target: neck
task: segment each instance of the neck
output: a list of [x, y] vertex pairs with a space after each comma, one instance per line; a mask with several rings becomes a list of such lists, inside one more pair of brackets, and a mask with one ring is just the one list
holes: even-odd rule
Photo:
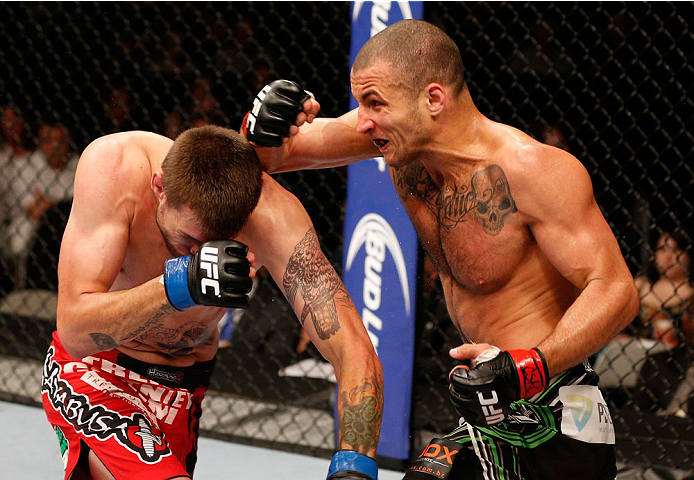
[[442, 115], [436, 118], [433, 137], [421, 156], [423, 164], [435, 182], [439, 184], [447, 178], [456, 174], [462, 165], [474, 165], [487, 160], [489, 151], [497, 144], [493, 128], [494, 124], [477, 110], [466, 89], [458, 99], [450, 104]]

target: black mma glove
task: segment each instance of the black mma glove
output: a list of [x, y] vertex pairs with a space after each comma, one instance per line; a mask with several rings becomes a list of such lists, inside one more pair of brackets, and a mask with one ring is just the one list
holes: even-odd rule
[[455, 366], [450, 374], [449, 394], [456, 411], [470, 424], [481, 426], [489, 426], [505, 421], [511, 402], [530, 397], [542, 391], [546, 388], [549, 377], [547, 365], [543, 355], [538, 349], [501, 351], [494, 347], [485, 351], [476, 359], [478, 363], [473, 368], [463, 365]]
[[377, 475], [378, 471], [376, 461], [367, 456], [354, 451], [346, 450], [341, 450], [334, 453], [332, 459], [329, 470], [327, 480], [377, 480]]
[[259, 146], [268, 147], [280, 147], [284, 137], [288, 137], [290, 126], [294, 125], [298, 114], [303, 111], [303, 103], [310, 98], [310, 94], [293, 82], [286, 80], [276, 80], [263, 88], [254, 99], [252, 109], [246, 115], [242, 124], [242, 132], [248, 140]]
[[248, 294], [252, 286], [252, 280], [249, 276], [250, 264], [246, 257], [249, 248], [242, 243], [232, 240], [206, 241], [195, 254], [167, 260], [165, 264], [164, 283], [167, 296], [170, 302], [176, 309], [181, 311], [196, 305], [202, 305], [232, 308], [247, 308], [249, 300]]

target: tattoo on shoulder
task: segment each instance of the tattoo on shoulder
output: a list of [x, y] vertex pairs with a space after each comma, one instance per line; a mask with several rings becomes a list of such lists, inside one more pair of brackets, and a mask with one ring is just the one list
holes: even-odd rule
[[306, 318], [310, 317], [320, 339], [325, 340], [339, 331], [340, 325], [336, 305], [336, 301], [348, 306], [353, 305], [348, 293], [341, 280], [321, 250], [314, 228], [310, 228], [306, 233], [302, 240], [295, 246], [294, 251], [289, 260], [283, 278], [283, 286], [290, 304], [294, 305], [299, 293], [304, 303], [299, 319], [303, 327]]
[[422, 201], [432, 213], [437, 214], [440, 198], [440, 191], [436, 186], [420, 160], [416, 160], [402, 167], [393, 169], [393, 181], [399, 196], [402, 203], [405, 204], [410, 196], [416, 197]]
[[341, 449], [348, 447], [356, 451], [374, 450], [377, 446], [378, 434], [382, 418], [383, 406], [383, 379], [375, 377], [363, 379], [361, 385], [354, 387], [350, 392], [345, 391], [341, 393], [342, 413], [340, 417], [340, 427], [341, 435], [339, 443]]
[[112, 350], [118, 346], [117, 342], [111, 337], [109, 335], [101, 333], [89, 333], [89, 335], [92, 339], [96, 346], [102, 350], [100, 351], [108, 350]]

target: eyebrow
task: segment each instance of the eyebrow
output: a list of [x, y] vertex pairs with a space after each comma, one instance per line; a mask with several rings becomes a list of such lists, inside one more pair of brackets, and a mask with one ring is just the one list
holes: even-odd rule
[[203, 243], [203, 241], [192, 236], [182, 231], [177, 232], [186, 240], [191, 240], [197, 243]]
[[362, 102], [368, 99], [368, 97], [372, 96], [376, 96], [380, 97], [380, 95], [374, 90], [368, 90], [364, 92], [363, 92], [361, 96], [361, 100]]

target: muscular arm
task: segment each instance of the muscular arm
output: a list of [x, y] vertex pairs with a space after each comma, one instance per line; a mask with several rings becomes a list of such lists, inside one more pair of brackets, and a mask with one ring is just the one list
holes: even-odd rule
[[299, 201], [266, 175], [264, 182], [263, 195], [240, 240], [248, 243], [256, 255], [256, 265], [264, 264], [283, 291], [304, 329], [320, 352], [333, 365], [338, 383], [339, 449], [350, 449], [374, 458], [380, 429], [383, 404], [383, 386], [382, 369], [362, 322], [341, 280], [321, 250], [315, 231], [308, 216]]
[[265, 169], [271, 173], [276, 173], [293, 170], [337, 167], [353, 163], [357, 161], [380, 156], [379, 151], [366, 135], [357, 133], [356, 129], [357, 121], [357, 111], [353, 110], [338, 118], [317, 118], [310, 124], [306, 123], [301, 126], [298, 134], [290, 138], [288, 142], [280, 148], [267, 148], [255, 147]]
[[556, 374], [577, 364], [601, 348], [633, 319], [639, 309], [638, 293], [615, 238], [594, 199], [591, 182], [586, 169], [572, 156], [555, 148], [541, 147], [538, 157], [521, 165], [522, 172], [514, 172], [512, 182], [519, 210], [525, 217], [540, 248], [559, 272], [580, 290], [580, 295], [567, 310], [553, 331], [538, 347], [544, 353], [551, 375]]
[[[73, 357], [80, 358], [99, 351], [111, 349], [159, 324], [163, 318], [175, 312], [167, 300], [163, 285], [156, 278], [130, 290], [108, 292], [122, 266], [128, 242], [133, 202], [140, 199], [131, 198], [131, 191], [137, 191], [139, 183], [132, 177], [122, 148], [111, 136], [91, 144], [82, 155], [76, 175], [73, 205], [62, 243], [58, 272], [60, 285], [58, 298], [57, 327], [62, 343]], [[122, 185], [129, 185], [132, 189], [123, 189]]]

